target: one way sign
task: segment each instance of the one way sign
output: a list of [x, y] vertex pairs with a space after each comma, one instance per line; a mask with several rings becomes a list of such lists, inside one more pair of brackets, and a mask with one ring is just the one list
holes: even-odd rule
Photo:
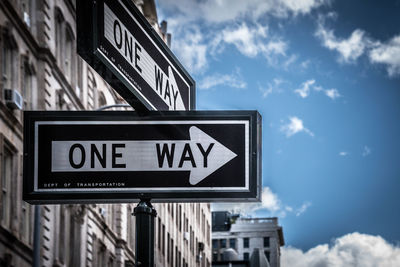
[[131, 0], [79, 0], [77, 4], [77, 29], [78, 37], [77, 49], [80, 56], [87, 62], [129, 103], [137, 110], [193, 110], [195, 106], [195, 85], [194, 81], [138, 9]]
[[156, 201], [208, 201], [221, 200], [254, 201], [260, 198], [260, 143], [261, 125], [259, 113], [252, 111], [206, 112], [195, 111], [159, 113], [151, 112], [146, 116], [139, 117], [133, 112], [32, 112], [24, 112], [25, 123], [24, 166], [24, 200], [33, 203], [53, 203], [134, 201], [139, 198], [150, 198]]

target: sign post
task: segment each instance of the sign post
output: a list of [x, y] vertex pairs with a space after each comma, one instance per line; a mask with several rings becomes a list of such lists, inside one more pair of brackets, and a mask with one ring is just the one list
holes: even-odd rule
[[150, 199], [142, 199], [134, 210], [134, 214], [136, 217], [136, 266], [154, 266], [154, 237], [155, 239], [154, 230], [154, 220], [157, 214], [155, 210], [150, 202]]

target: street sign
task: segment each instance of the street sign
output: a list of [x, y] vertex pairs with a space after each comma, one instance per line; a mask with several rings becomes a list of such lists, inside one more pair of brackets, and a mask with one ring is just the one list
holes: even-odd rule
[[131, 0], [79, 0], [77, 4], [77, 32], [78, 36], [77, 49], [80, 56], [86, 61], [115, 89], [119, 92], [121, 96], [137, 110], [193, 110], [195, 106], [195, 88], [194, 81], [182, 66], [173, 54]]
[[256, 201], [260, 200], [261, 180], [261, 117], [256, 111], [196, 111], [174, 112], [150, 112], [145, 116], [139, 116], [134, 112], [97, 112], [83, 111], [65, 112], [25, 111], [24, 116], [24, 200], [33, 203], [129, 202], [145, 199], [164, 202], [179, 201], [197, 202], [228, 201]]

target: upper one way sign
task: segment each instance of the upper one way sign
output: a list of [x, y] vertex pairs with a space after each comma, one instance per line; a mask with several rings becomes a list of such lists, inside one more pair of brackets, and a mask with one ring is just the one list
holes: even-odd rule
[[133, 3], [133, 1], [127, 0], [79, 0], [77, 4], [78, 53], [84, 59], [123, 96], [125, 100], [138, 110], [144, 109], [151, 110], [191, 110], [195, 109], [195, 94], [194, 81], [186, 71]]

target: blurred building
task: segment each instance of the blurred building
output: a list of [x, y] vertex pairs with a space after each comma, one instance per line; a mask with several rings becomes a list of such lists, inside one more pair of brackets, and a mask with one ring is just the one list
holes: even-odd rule
[[232, 215], [228, 212], [212, 212], [212, 266], [229, 266], [230, 263], [233, 266], [244, 266], [259, 267], [263, 266], [280, 267], [280, 247], [284, 245], [284, 241], [282, 227], [278, 225], [278, 218], [242, 218], [236, 215]]
[[[123, 99], [88, 65], [76, 53], [76, 0], [0, 0], [0, 7], [0, 189], [0, 266], [33, 266], [34, 207], [22, 201], [23, 141], [23, 110], [94, 110], [104, 106], [123, 103]], [[135, 218], [131, 214], [137, 203], [131, 204], [49, 205], [39, 206], [40, 221], [40, 266], [111, 266], [135, 266]], [[156, 266], [211, 266], [211, 239], [210, 204], [190, 203], [187, 204], [154, 204], [158, 214], [155, 220], [155, 258]], [[164, 41], [170, 43], [171, 37], [167, 32], [167, 22], [159, 24], [154, 0], [136, 0], [135, 3]]]

